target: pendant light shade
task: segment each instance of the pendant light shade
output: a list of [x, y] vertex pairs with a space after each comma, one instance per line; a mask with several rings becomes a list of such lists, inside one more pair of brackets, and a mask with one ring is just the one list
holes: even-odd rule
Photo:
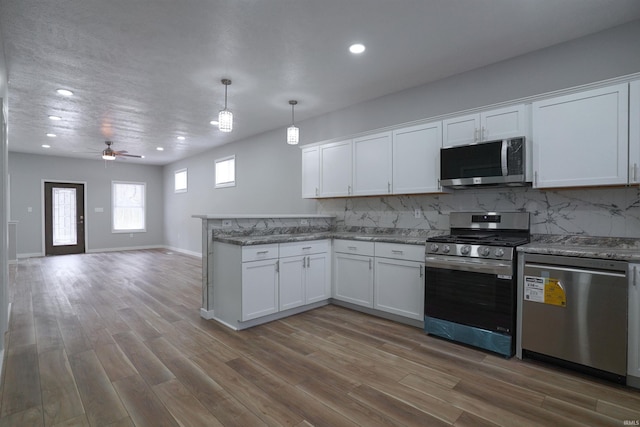
[[299, 142], [299, 128], [294, 125], [294, 107], [298, 102], [295, 100], [290, 100], [289, 103], [292, 109], [292, 122], [291, 126], [287, 128], [287, 143], [291, 145], [297, 145]]
[[232, 112], [227, 109], [227, 87], [231, 84], [231, 80], [227, 79], [222, 79], [222, 84], [225, 85], [225, 96], [224, 109], [219, 112], [218, 119], [218, 126], [220, 131], [225, 132], [231, 132], [233, 127], [233, 116]]

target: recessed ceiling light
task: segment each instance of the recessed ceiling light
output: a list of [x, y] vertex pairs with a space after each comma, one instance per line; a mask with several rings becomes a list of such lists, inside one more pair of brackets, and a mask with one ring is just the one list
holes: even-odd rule
[[54, 121], [58, 121], [62, 120], [62, 118], [58, 116], [53, 115], [49, 115], [48, 117], [49, 119]]
[[186, 138], [183, 136], [178, 136], [177, 139], [181, 141], [184, 141]]
[[211, 120], [210, 123], [212, 125], [216, 126], [220, 123], [216, 120]]
[[66, 96], [73, 96], [73, 92], [67, 89], [57, 89], [56, 92], [61, 95]]
[[47, 133], [46, 136], [52, 138], [56, 137], [57, 135], [53, 133]]
[[364, 52], [366, 48], [363, 44], [357, 43], [356, 44], [352, 44], [349, 48], [349, 51], [354, 54], [359, 54]]
[[164, 148], [162, 147], [157, 147], [156, 150], [159, 151], [164, 151]]
[[51, 148], [51, 146], [47, 144], [44, 144], [40, 146], [43, 148], [47, 148], [45, 149]]

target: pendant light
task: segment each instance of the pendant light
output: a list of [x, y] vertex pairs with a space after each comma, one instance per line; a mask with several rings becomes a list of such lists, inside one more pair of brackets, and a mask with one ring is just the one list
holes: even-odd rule
[[224, 86], [225, 84], [225, 96], [224, 109], [219, 112], [218, 119], [218, 126], [220, 131], [225, 132], [231, 132], [233, 127], [233, 116], [232, 112], [227, 109], [227, 90], [228, 86], [232, 83], [230, 79], [222, 79], [221, 81]]
[[297, 100], [290, 100], [289, 103], [291, 105], [292, 113], [292, 122], [291, 126], [287, 130], [287, 143], [291, 145], [297, 145], [299, 141], [299, 128], [294, 125], [294, 106], [297, 104]]

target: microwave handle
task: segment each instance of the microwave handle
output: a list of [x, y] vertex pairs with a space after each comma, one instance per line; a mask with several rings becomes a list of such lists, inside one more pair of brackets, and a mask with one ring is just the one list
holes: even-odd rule
[[502, 174], [503, 176], [507, 176], [509, 171], [508, 170], [508, 140], [504, 139], [502, 142], [501, 153], [501, 164]]

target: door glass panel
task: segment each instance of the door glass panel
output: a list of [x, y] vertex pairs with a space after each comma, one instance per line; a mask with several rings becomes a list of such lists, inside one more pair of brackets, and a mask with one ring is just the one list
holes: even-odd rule
[[54, 188], [52, 194], [53, 216], [53, 246], [72, 245], [77, 245], [76, 215], [76, 188]]

